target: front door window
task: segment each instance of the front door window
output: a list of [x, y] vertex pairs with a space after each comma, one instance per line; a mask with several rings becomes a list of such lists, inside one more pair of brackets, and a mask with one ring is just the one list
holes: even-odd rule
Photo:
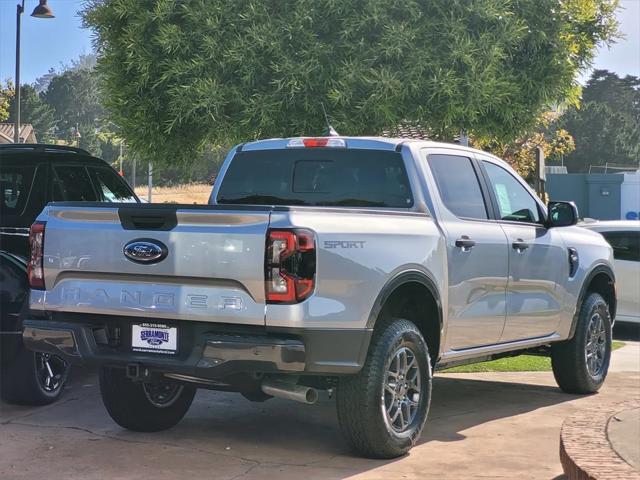
[[515, 179], [508, 171], [492, 163], [484, 161], [484, 166], [487, 173], [498, 205], [499, 214], [500, 220], [534, 223], [540, 222], [540, 215], [537, 202], [535, 200], [522, 184]]

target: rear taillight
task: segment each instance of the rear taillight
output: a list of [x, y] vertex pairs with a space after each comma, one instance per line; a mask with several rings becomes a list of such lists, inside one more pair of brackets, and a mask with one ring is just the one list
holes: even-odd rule
[[311, 231], [300, 229], [289, 230], [271, 229], [267, 234], [265, 266], [266, 298], [268, 303], [294, 303], [301, 302], [312, 294], [315, 284], [316, 256], [314, 235]]
[[30, 256], [28, 264], [28, 275], [30, 287], [33, 289], [39, 289], [41, 290], [45, 288], [44, 281], [43, 256], [44, 248], [44, 238], [46, 222], [36, 222], [31, 226], [29, 234]]

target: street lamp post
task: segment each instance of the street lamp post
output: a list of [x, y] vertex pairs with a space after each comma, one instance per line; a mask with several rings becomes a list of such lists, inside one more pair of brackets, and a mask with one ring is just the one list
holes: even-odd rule
[[[22, 0], [22, 3], [17, 3], [16, 24], [16, 52], [15, 75], [15, 101], [14, 134], [14, 143], [20, 143], [20, 46], [21, 24], [21, 16], [24, 11], [24, 6], [25, 0]], [[47, 5], [47, 0], [40, 0], [39, 4], [33, 11], [31, 16], [37, 18], [54, 18], [53, 12], [51, 10]]]

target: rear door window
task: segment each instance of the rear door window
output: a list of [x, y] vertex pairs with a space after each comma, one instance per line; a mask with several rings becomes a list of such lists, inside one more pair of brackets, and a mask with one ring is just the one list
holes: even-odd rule
[[20, 215], [26, 207], [33, 181], [35, 168], [30, 166], [2, 166], [0, 169], [0, 187], [1, 193], [0, 203], [1, 201], [0, 209], [3, 215]]
[[221, 204], [295, 205], [408, 208], [413, 205], [413, 199], [407, 175], [401, 155], [396, 152], [373, 150], [292, 149], [239, 152], [233, 159], [222, 181], [216, 201]]
[[112, 169], [105, 167], [92, 167], [90, 169], [93, 175], [95, 186], [99, 196], [99, 200], [103, 202], [126, 203], [133, 203], [138, 201], [126, 184], [124, 180], [120, 177]]
[[617, 260], [622, 260], [640, 262], [640, 232], [630, 232], [618, 231], [616, 232], [601, 232], [613, 249], [614, 257]]
[[97, 201], [98, 199], [87, 170], [84, 166], [68, 165], [67, 166], [59, 165], [54, 167], [53, 190], [53, 201]]
[[457, 217], [475, 219], [487, 219], [488, 215], [484, 199], [477, 176], [470, 159], [463, 156], [433, 154], [428, 156], [428, 163], [435, 178], [440, 196], [447, 209]]

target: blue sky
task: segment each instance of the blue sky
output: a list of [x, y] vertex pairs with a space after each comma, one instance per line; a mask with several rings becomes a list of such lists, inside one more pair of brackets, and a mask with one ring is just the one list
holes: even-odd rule
[[[30, 83], [53, 67], [57, 68], [84, 53], [92, 52], [91, 32], [82, 28], [77, 13], [82, 4], [82, 0], [49, 0], [49, 4], [56, 15], [56, 19], [38, 19], [30, 17], [30, 13], [37, 4], [38, 0], [26, 0], [25, 11], [22, 20], [22, 48], [21, 75], [23, 83]], [[640, 76], [640, 0], [621, 0], [622, 9], [618, 13], [621, 29], [626, 38], [620, 41], [610, 49], [605, 48], [600, 49], [594, 67], [607, 69], [622, 75], [628, 74]], [[14, 77], [15, 61], [15, 15], [17, 0], [0, 0], [0, 79], [5, 80]], [[588, 78], [588, 72], [583, 78]]]

